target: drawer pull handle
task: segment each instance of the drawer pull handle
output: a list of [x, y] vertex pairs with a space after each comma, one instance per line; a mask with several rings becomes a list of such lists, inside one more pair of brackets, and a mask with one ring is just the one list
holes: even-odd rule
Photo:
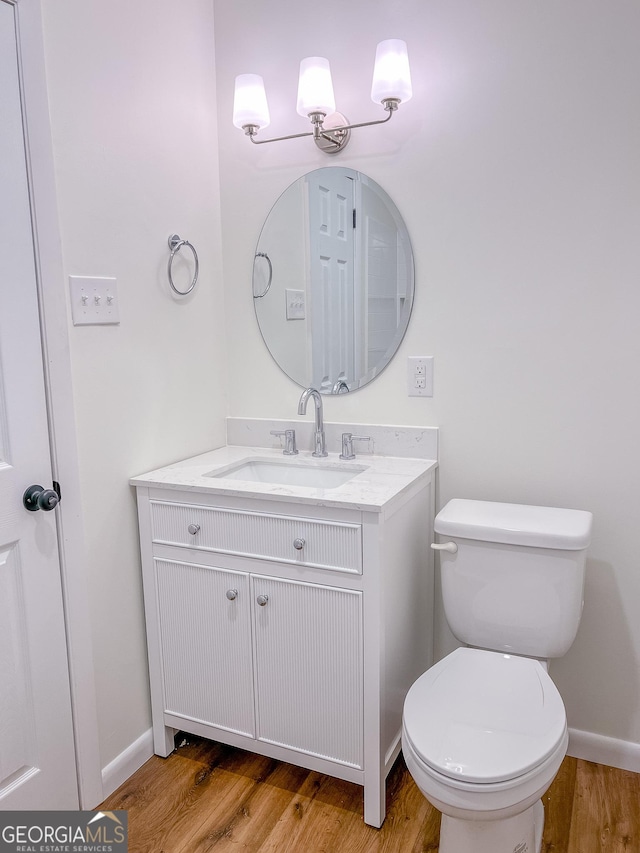
[[269, 599], [268, 595], [261, 595], [257, 596], [257, 602], [259, 606], [263, 607], [267, 604]]
[[305, 545], [305, 539], [301, 538], [296, 538], [293, 543], [294, 548], [299, 551], [303, 549]]
[[229, 601], [233, 601], [237, 598], [238, 592], [236, 589], [230, 589], [226, 591], [226, 596]]
[[192, 523], [188, 525], [188, 532], [193, 535], [197, 534], [200, 530], [200, 526], [201, 525]]

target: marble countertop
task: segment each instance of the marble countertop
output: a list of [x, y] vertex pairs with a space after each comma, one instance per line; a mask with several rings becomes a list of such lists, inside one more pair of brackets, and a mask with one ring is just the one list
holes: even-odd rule
[[[295, 457], [286, 457], [281, 451], [262, 446], [238, 446], [228, 445], [130, 479], [130, 483], [135, 486], [153, 487], [228, 496], [270, 499], [293, 503], [381, 512], [421, 479], [427, 479], [437, 466], [436, 460], [361, 453], [352, 461], [341, 460], [338, 453], [330, 453], [325, 459], [316, 459], [307, 451], [302, 451]], [[323, 488], [289, 485], [225, 478], [223, 470], [251, 459], [309, 467], [333, 468], [343, 470], [351, 466], [359, 472], [344, 484], [333, 488]]]

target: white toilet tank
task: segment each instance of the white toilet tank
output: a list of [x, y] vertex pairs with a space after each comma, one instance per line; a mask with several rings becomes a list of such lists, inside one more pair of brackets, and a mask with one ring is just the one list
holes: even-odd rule
[[579, 624], [582, 610], [586, 552], [590, 541], [592, 514], [586, 511], [467, 500], [453, 499], [436, 516], [435, 527], [441, 543], [452, 542], [458, 547], [455, 553], [441, 550], [441, 571], [444, 608], [451, 630], [460, 642], [481, 648], [545, 659], [563, 656], [573, 643]]

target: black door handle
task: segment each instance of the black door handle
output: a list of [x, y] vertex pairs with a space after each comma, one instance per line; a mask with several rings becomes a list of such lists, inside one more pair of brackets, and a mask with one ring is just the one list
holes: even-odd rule
[[26, 509], [33, 512], [38, 510], [49, 511], [53, 510], [58, 504], [60, 500], [60, 494], [52, 489], [45, 489], [40, 485], [35, 484], [27, 488], [23, 496], [23, 504]]

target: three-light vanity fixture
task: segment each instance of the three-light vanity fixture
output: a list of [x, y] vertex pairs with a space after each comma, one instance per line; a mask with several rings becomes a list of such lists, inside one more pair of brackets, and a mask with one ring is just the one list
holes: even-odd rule
[[319, 148], [328, 153], [336, 153], [346, 146], [352, 129], [384, 123], [388, 121], [401, 103], [406, 103], [412, 96], [410, 71], [406, 43], [398, 38], [380, 42], [377, 47], [371, 94], [374, 103], [381, 103], [388, 115], [384, 119], [353, 124], [349, 124], [346, 118], [335, 110], [335, 101], [329, 63], [327, 59], [320, 57], [309, 57], [301, 61], [298, 87], [297, 112], [303, 116], [308, 116], [313, 126], [312, 131], [267, 139], [256, 139], [258, 131], [268, 126], [270, 119], [263, 79], [257, 74], [244, 74], [236, 77], [234, 102], [233, 123], [236, 127], [241, 128], [254, 144], [258, 144], [308, 136], [312, 136]]

